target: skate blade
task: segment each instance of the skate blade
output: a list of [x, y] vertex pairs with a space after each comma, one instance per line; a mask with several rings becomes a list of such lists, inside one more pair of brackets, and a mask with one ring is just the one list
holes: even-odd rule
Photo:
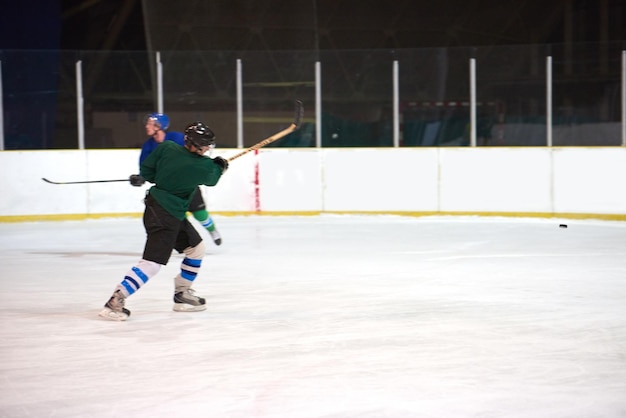
[[195, 312], [202, 311], [206, 310], [206, 304], [200, 305], [192, 305], [180, 303], [175, 303], [173, 307], [173, 310], [179, 312]]
[[104, 309], [99, 312], [99, 316], [107, 320], [114, 321], [126, 321], [128, 318], [130, 316], [124, 313], [116, 312], [110, 309], [105, 307]]

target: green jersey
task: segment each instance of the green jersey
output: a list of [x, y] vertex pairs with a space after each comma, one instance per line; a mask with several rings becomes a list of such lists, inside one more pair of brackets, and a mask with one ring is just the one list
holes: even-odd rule
[[171, 141], [164, 141], [156, 147], [154, 151], [140, 164], [140, 175], [153, 184], [149, 192], [163, 208], [178, 219], [184, 219], [194, 193], [198, 185], [215, 186], [222, 174], [222, 168], [211, 159], [191, 152], [186, 148]]

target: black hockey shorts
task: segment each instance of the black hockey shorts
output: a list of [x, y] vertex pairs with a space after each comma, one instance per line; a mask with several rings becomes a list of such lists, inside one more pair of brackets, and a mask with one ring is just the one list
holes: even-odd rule
[[143, 219], [144, 226], [147, 234], [146, 242], [143, 254], [143, 259], [163, 265], [167, 265], [173, 249], [181, 254], [186, 247], [194, 247], [202, 241], [202, 238], [194, 227], [187, 219], [179, 220], [164, 209], [158, 203], [150, 194], [145, 199], [145, 209]]
[[197, 187], [192, 199], [189, 205], [188, 210], [191, 212], [193, 212], [207, 208], [203, 199], [202, 193], [199, 187]]

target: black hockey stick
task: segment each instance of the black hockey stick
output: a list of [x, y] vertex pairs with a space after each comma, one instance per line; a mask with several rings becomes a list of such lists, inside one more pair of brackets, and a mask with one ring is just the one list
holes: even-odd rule
[[[263, 140], [241, 152], [233, 156], [228, 158], [228, 163], [252, 151], [263, 147], [299, 129], [301, 125], [304, 110], [302, 102], [299, 100], [295, 100], [295, 114], [293, 122], [291, 123], [289, 127]], [[100, 180], [65, 182], [57, 182], [44, 178], [41, 179], [47, 183], [60, 185], [71, 184], [103, 183], [108, 182], [122, 182], [131, 181], [128, 179]]]
[[291, 123], [289, 127], [261, 141], [247, 149], [235, 155], [228, 158], [228, 163], [254, 150], [256, 150], [269, 144], [279, 139], [284, 137], [300, 128], [304, 110], [302, 102], [296, 99], [295, 104], [295, 114], [293, 122]]
[[71, 184], [79, 184], [94, 183], [115, 182], [129, 182], [129, 179], [125, 179], [105, 180], [100, 180], [84, 181], [62, 182], [57, 182], [44, 178], [41, 179], [47, 183], [60, 185]]

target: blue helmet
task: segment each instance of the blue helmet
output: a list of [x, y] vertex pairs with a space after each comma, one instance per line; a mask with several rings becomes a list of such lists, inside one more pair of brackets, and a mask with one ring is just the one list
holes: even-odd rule
[[145, 119], [144, 123], [150, 120], [154, 121], [155, 125], [164, 131], [168, 129], [170, 124], [168, 116], [164, 114], [160, 113], [152, 113], [148, 115], [147, 115]]

